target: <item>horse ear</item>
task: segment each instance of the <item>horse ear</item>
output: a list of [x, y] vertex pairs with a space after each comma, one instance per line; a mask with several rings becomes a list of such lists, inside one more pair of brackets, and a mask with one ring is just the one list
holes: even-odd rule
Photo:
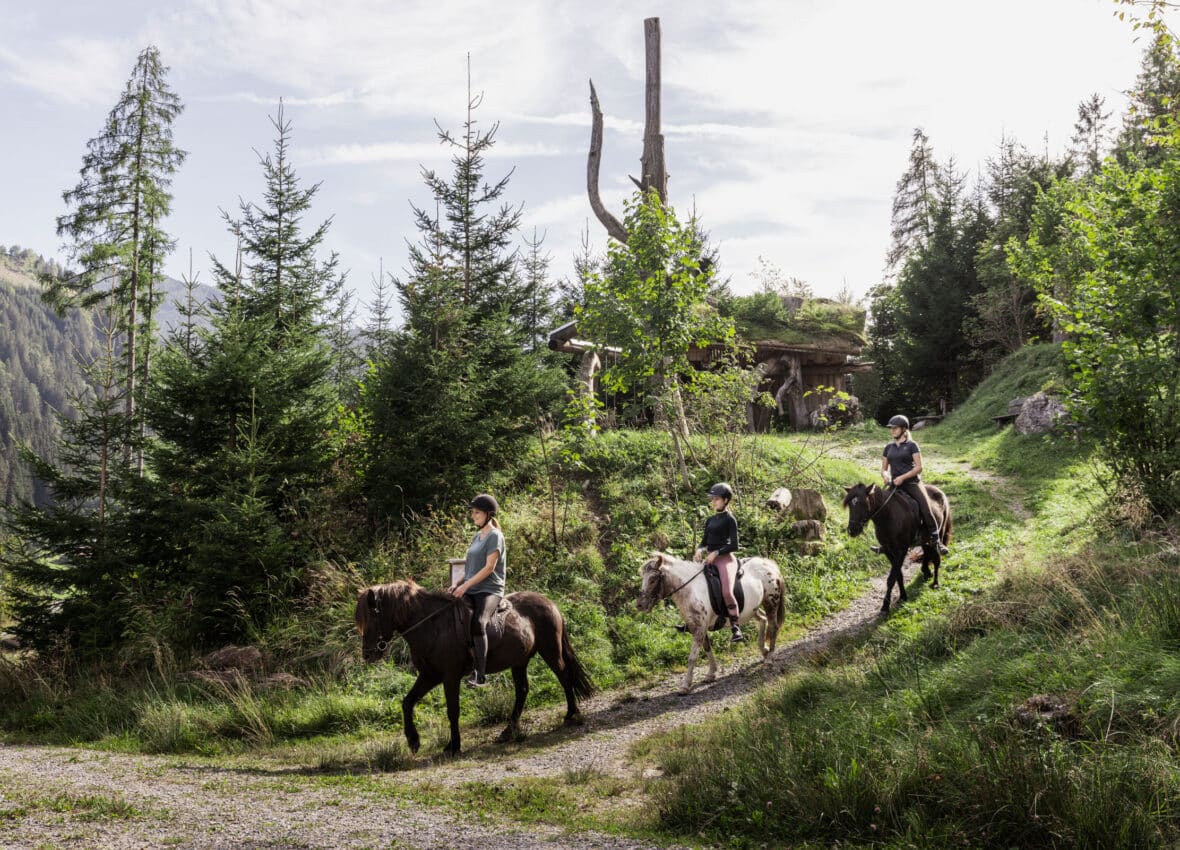
[[878, 490], [877, 486], [874, 484], [869, 484], [867, 492], [870, 496], [871, 495]]
[[373, 588], [369, 587], [367, 590], [365, 596], [366, 605], [371, 609], [376, 608], [376, 597]]
[[655, 553], [656, 565], [658, 568], [662, 568], [664, 561], [664, 557], [663, 553], [658, 552]]
[[852, 486], [847, 486], [849, 487], [844, 487], [845, 491], [849, 494], [853, 491], [854, 487]]

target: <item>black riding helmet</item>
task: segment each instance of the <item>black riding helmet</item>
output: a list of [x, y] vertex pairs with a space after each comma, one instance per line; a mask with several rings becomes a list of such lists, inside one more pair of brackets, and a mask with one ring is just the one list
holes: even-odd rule
[[888, 427], [901, 427], [907, 430], [910, 430], [910, 423], [907, 417], [903, 415], [895, 415], [888, 421]]
[[708, 497], [722, 497], [726, 499], [732, 499], [733, 495], [733, 490], [730, 485], [724, 482], [720, 482], [713, 485], [708, 492]]
[[494, 516], [498, 511], [498, 503], [494, 496], [487, 494], [478, 494], [473, 498], [469, 504], [469, 508], [481, 510], [489, 515], [489, 517]]

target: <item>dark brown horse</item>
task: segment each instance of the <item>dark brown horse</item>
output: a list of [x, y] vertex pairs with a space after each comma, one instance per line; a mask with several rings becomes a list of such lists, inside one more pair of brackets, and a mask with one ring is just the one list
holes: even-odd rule
[[[882, 612], [888, 613], [894, 583], [899, 587], [899, 603], [907, 600], [902, 567], [912, 546], [921, 544], [923, 550], [922, 575], [926, 578], [931, 578], [930, 563], [934, 565], [932, 588], [939, 588], [939, 571], [941, 559], [936, 546], [930, 543], [927, 533], [923, 531], [920, 517], [909, 497], [892, 488], [886, 489], [860, 483], [847, 488], [843, 504], [849, 511], [848, 534], [853, 537], [860, 535], [868, 522], [872, 521], [882, 553], [889, 559], [891, 567], [888, 577]], [[923, 484], [935, 522], [939, 525], [941, 541], [949, 545], [953, 526], [950, 506], [946, 496], [938, 487]]]
[[[405, 734], [410, 750], [416, 753], [421, 743], [413, 718], [414, 706], [440, 682], [444, 687], [451, 738], [444, 752], [452, 756], [460, 753], [459, 712], [460, 680], [473, 666], [466, 633], [455, 615], [460, 602], [448, 593], [428, 591], [411, 582], [399, 582], [362, 589], [358, 597], [355, 620], [362, 637], [364, 659], [370, 663], [381, 659], [397, 632], [407, 641], [418, 678], [402, 701]], [[505, 597], [512, 607], [502, 616], [497, 614], [491, 631], [486, 667], [488, 673], [511, 669], [515, 690], [515, 701], [508, 725], [497, 740], [503, 743], [518, 737], [519, 720], [528, 692], [527, 665], [538, 652], [555, 674], [564, 689], [567, 701], [566, 726], [581, 722], [577, 699], [592, 694], [593, 687], [570, 644], [563, 617], [552, 601], [539, 593], [517, 592]]]

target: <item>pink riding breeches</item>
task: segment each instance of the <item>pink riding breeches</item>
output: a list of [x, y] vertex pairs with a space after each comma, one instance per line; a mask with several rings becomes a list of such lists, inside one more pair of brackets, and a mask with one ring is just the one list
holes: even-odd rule
[[720, 579], [722, 594], [728, 613], [730, 617], [737, 618], [740, 614], [733, 591], [733, 586], [737, 568], [736, 560], [731, 552], [722, 555], [718, 555], [713, 562], [718, 569]]

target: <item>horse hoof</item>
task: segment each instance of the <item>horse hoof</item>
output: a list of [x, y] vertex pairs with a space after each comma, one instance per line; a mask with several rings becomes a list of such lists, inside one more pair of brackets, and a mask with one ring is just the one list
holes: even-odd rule
[[413, 738], [408, 738], [407, 741], [408, 747], [412, 754], [417, 754], [420, 748], [420, 739], [416, 736]]
[[459, 756], [461, 752], [461, 748], [458, 746], [449, 745], [443, 749], [443, 756], [447, 758], [453, 758]]
[[524, 737], [516, 728], [509, 726], [500, 733], [495, 740], [499, 744], [511, 743]]
[[931, 588], [933, 589], [937, 589], [941, 587], [940, 583], [936, 581], [932, 583]]
[[715, 682], [717, 678], [717, 674], [708, 674], [700, 681], [704, 684]]
[[569, 727], [581, 726], [585, 724], [585, 718], [580, 712], [571, 715], [567, 715], [562, 724]]

